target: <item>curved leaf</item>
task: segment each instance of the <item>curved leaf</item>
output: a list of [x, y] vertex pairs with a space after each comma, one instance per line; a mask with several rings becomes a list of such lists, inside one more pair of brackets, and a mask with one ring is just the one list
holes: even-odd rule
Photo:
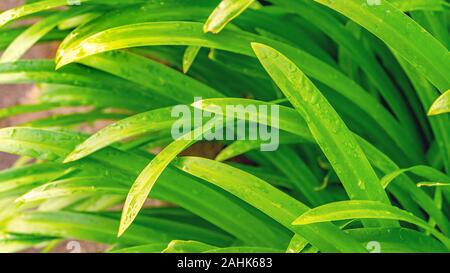
[[17, 60], [30, 48], [38, 41], [47, 34], [61, 22], [66, 19], [76, 15], [87, 11], [89, 9], [81, 9], [73, 10], [73, 9], [66, 12], [62, 12], [46, 18], [35, 24], [30, 27], [9, 44], [8, 48], [3, 52], [0, 62], [12, 62]]
[[375, 218], [384, 219], [392, 219], [404, 221], [414, 224], [428, 231], [441, 241], [450, 250], [450, 239], [445, 236], [430, 226], [424, 221], [403, 210], [377, 201], [361, 200], [352, 200], [350, 201], [343, 201], [331, 203], [309, 210], [296, 219], [292, 224], [295, 225], [305, 225], [324, 222], [341, 220], [345, 220], [357, 218], [362, 219], [371, 219]]
[[65, 160], [66, 163], [80, 159], [117, 141], [145, 133], [157, 131], [170, 128], [176, 119], [171, 117], [172, 108], [162, 108], [143, 113], [121, 120], [106, 127], [90, 137], [87, 140], [76, 147]]
[[298, 229], [290, 224], [298, 214], [309, 210], [305, 205], [282, 192], [274, 188], [264, 181], [247, 173], [222, 163], [215, 161], [202, 158], [192, 157], [182, 157], [174, 161], [175, 166], [186, 172], [203, 179], [208, 182], [218, 186], [232, 193], [262, 211], [266, 213], [279, 222], [304, 238], [321, 251], [326, 252], [359, 252], [364, 251], [360, 245], [354, 244], [353, 239], [342, 235], [342, 231], [337, 227], [333, 225], [322, 225], [307, 227]]
[[255, 0], [222, 0], [217, 7], [212, 13], [206, 22], [204, 26], [204, 32], [218, 33], [231, 21], [238, 16], [248, 8]]
[[[422, 155], [419, 151], [421, 146], [414, 143], [414, 139], [409, 136], [392, 116], [375, 100], [358, 85], [333, 67], [320, 61], [307, 53], [282, 43], [246, 32], [234, 30], [223, 30], [220, 35], [204, 34], [199, 23], [189, 22], [158, 22], [156, 23], [145, 23], [122, 26], [97, 33], [60, 49], [63, 54], [57, 60], [59, 67], [86, 57], [95, 54], [116, 49], [148, 45], [178, 45], [207, 46], [250, 56], [255, 56], [250, 47], [250, 43], [255, 41], [279, 47], [289, 54], [298, 65], [314, 78], [333, 88], [338, 93], [353, 102], [355, 106], [362, 109], [364, 113], [380, 126], [380, 130], [384, 130], [389, 136], [413, 162], [422, 162]], [[379, 137], [379, 133], [374, 133], [372, 137]], [[140, 37], [142, 32], [146, 33], [146, 37]], [[370, 130], [373, 126], [365, 126]], [[230, 40], [237, 41], [229, 44]], [[381, 139], [379, 143], [385, 143]]]
[[191, 66], [195, 60], [198, 54], [201, 49], [201, 47], [197, 46], [188, 46], [185, 51], [183, 58], [182, 64], [183, 72], [186, 73], [188, 72]]
[[264, 67], [297, 110], [304, 118], [313, 136], [329, 160], [337, 174], [340, 178], [348, 194], [351, 199], [364, 199], [382, 201], [380, 202], [389, 203], [387, 196], [380, 184], [376, 175], [365, 155], [354, 138], [350, 131], [332, 107], [320, 92], [304, 74], [288, 59], [277, 51], [265, 45], [252, 43], [252, 45], [259, 59]]
[[[343, 14], [368, 30], [381, 39], [425, 76], [442, 92], [450, 87], [450, 78], [446, 71], [450, 71], [450, 53], [438, 40], [425, 30], [416, 22], [387, 1], [381, 1], [379, 5], [369, 5], [366, 0], [338, 0], [334, 1], [314, 0]], [[414, 42], [410, 41], [414, 38]]]
[[414, 174], [425, 178], [431, 181], [450, 183], [450, 177], [443, 173], [429, 166], [414, 166], [412, 167], [398, 170], [384, 176], [380, 181], [384, 188], [385, 188], [395, 179], [400, 175], [406, 172], [410, 172]]
[[122, 211], [122, 215], [118, 233], [118, 236], [121, 236], [131, 224], [144, 204], [150, 192], [157, 180], [165, 169], [176, 156], [196, 141], [201, 135], [210, 130], [215, 125], [214, 121], [201, 127], [197, 128], [176, 140], [163, 149], [138, 176], [132, 186], [128, 194]]
[[[445, 216], [436, 206], [431, 198], [424, 192], [417, 188], [415, 184], [406, 176], [401, 175], [398, 179], [397, 183], [390, 184], [390, 190], [395, 192], [396, 197], [400, 199], [399, 195], [401, 191], [408, 192], [408, 198], [412, 198], [414, 203], [418, 204], [438, 222], [440, 227], [444, 230], [447, 235], [450, 231], [450, 224]], [[313, 142], [313, 138], [308, 131], [301, 115], [295, 110], [291, 108], [283, 106], [279, 106], [279, 121], [273, 124], [279, 124], [279, 129], [297, 135], [297, 141], [293, 135], [290, 141], [305, 142]], [[355, 137], [368, 158], [371, 164], [386, 175], [400, 169], [396, 163], [388, 156], [384, 154], [371, 144], [354, 133]], [[242, 105], [253, 104], [258, 105], [264, 103], [252, 100], [242, 99], [225, 99], [212, 99], [202, 100], [193, 106], [201, 106], [204, 111], [213, 111], [217, 108], [209, 106], [213, 105], [222, 109], [227, 103], [233, 105], [239, 104]], [[266, 121], [264, 118], [258, 122]], [[405, 206], [405, 201], [401, 203]], [[220, 112], [226, 113], [224, 110]], [[267, 120], [271, 120], [270, 116]], [[268, 121], [265, 125], [269, 125]], [[250, 117], [244, 117], [247, 119]]]
[[[249, 245], [257, 245], [271, 247], [275, 246], [279, 248], [288, 243], [290, 236], [287, 230], [264, 214], [235, 197], [219, 189], [210, 187], [197, 179], [176, 170], [169, 166], [160, 177], [160, 183], [156, 184], [150, 197], [180, 205], [223, 229]], [[73, 147], [80, 143], [84, 137], [70, 132], [62, 132], [38, 129], [22, 128], [9, 128], [0, 130], [0, 135], [4, 133], [9, 134], [11, 129], [15, 129], [16, 133], [9, 144], [4, 146], [0, 145], [0, 151], [32, 156], [34, 158], [49, 159], [48, 155], [49, 151], [54, 151], [58, 154], [49, 158], [57, 160], [69, 154]], [[89, 175], [97, 175], [101, 173], [113, 177], [110, 181], [114, 181], [121, 176], [126, 185], [130, 185], [133, 180], [149, 162], [148, 158], [120, 151], [113, 148], [108, 148], [93, 155], [94, 162], [88, 163], [93, 169]], [[23, 141], [36, 144], [29, 146], [23, 146]], [[13, 196], [8, 202], [15, 201]], [[254, 229], [258, 229], [258, 233], [254, 233]], [[222, 210], [224, 206], [228, 210]], [[216, 206], [211, 206], [212, 202]]]

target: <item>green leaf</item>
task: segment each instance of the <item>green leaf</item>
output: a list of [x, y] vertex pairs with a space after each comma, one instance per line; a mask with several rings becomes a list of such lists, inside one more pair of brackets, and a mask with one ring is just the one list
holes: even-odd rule
[[191, 66], [195, 60], [198, 54], [201, 49], [201, 47], [197, 46], [188, 46], [185, 51], [183, 58], [182, 64], [183, 72], [186, 73], [188, 72]]
[[394, 84], [378, 62], [374, 53], [360, 42], [362, 41], [356, 37], [334, 16], [316, 4], [310, 1], [301, 1], [271, 0], [282, 6], [289, 11], [293, 11], [303, 18], [311, 22], [323, 32], [330, 36], [339, 46], [343, 50], [347, 51], [352, 59], [365, 74], [385, 100], [387, 104], [393, 112], [398, 118], [400, 122], [412, 136], [407, 136], [417, 143], [412, 146], [420, 147], [421, 143], [416, 140], [420, 138], [416, 125], [409, 112], [408, 107], [401, 95]]
[[[64, 0], [46, 0], [22, 6], [17, 7], [6, 11], [0, 14], [0, 27], [1, 27], [8, 23], [12, 21], [31, 14], [50, 9], [66, 5], [68, 1]], [[82, 0], [80, 1], [86, 1]]]
[[429, 110], [428, 115], [432, 116], [441, 114], [448, 113], [450, 112], [450, 90], [448, 90], [442, 94], [432, 105]]
[[330, 104], [308, 78], [303, 73], [297, 66], [279, 52], [265, 45], [252, 43], [252, 46], [261, 63], [289, 100], [304, 118], [313, 136], [327, 157], [343, 184], [350, 198], [355, 199], [377, 200], [385, 203], [389, 203], [387, 196], [380, 184], [376, 175], [365, 155], [349, 130]]
[[319, 223], [332, 221], [345, 220], [357, 218], [362, 219], [390, 219], [404, 221], [414, 224], [426, 230], [435, 236], [450, 250], [450, 239], [439, 232], [430, 226], [424, 221], [403, 210], [377, 201], [361, 200], [352, 200], [350, 201], [343, 201], [331, 203], [309, 210], [296, 219], [292, 224], [295, 225], [307, 225], [315, 223]]
[[445, 183], [441, 182], [421, 182], [416, 185], [419, 187], [446, 187], [450, 186], [450, 183], [449, 182]]
[[5, 118], [21, 114], [34, 112], [43, 111], [58, 107], [59, 105], [55, 103], [42, 103], [40, 104], [28, 104], [30, 105], [24, 104], [10, 107], [6, 108], [0, 109], [0, 118]]
[[113, 253], [159, 253], [163, 251], [167, 246], [167, 244], [163, 243], [154, 243], [152, 244], [142, 245], [130, 247], [121, 248], [117, 248], [110, 251], [108, 252]]
[[420, 72], [442, 92], [450, 87], [450, 78], [445, 71], [450, 71], [450, 55], [447, 49], [436, 39], [416, 22], [387, 1], [381, 1], [380, 5], [369, 5], [366, 0], [337, 0], [332, 2], [323, 0], [314, 0], [343, 14], [368, 30], [381, 39]]
[[448, 249], [438, 241], [433, 238], [415, 230], [404, 228], [359, 228], [355, 229], [349, 229], [345, 231], [367, 247], [370, 252], [370, 248], [374, 243], [379, 245], [379, 249], [380, 253], [449, 253]]
[[197, 128], [176, 140], [163, 149], [142, 171], [136, 179], [131, 188], [127, 196], [123, 210], [119, 229], [118, 236], [121, 236], [131, 224], [144, 204], [150, 192], [157, 180], [165, 169], [176, 156], [195, 142], [201, 135], [210, 130], [217, 123], [211, 122], [201, 127]]
[[[414, 183], [406, 176], [400, 175], [397, 182], [391, 184], [389, 189], [395, 192], [395, 196], [400, 199], [399, 193], [403, 192], [403, 198], [406, 192], [408, 197], [414, 200], [406, 201], [411, 206], [411, 202], [419, 204], [424, 210], [438, 220], [439, 226], [444, 230], [447, 235], [450, 231], [450, 226], [448, 220], [443, 214], [435, 205], [430, 197], [424, 192], [418, 189]], [[279, 124], [280, 129], [298, 136], [298, 142], [313, 142], [312, 137], [305, 124], [301, 115], [295, 109], [283, 106], [279, 106], [279, 117], [277, 122], [271, 124]], [[386, 155], [380, 151], [374, 146], [359, 136], [354, 135], [373, 166], [386, 175], [400, 169], [397, 164]], [[206, 99], [194, 105], [202, 106], [205, 111], [217, 109], [209, 106], [214, 105], [223, 110], [222, 113], [227, 113], [222, 109], [227, 103], [233, 105], [239, 104], [245, 106], [249, 104], [253, 104], [258, 105], [262, 103], [257, 101], [242, 99]], [[296, 136], [292, 136], [292, 140], [287, 141], [294, 141]], [[402, 205], [405, 205], [404, 199], [402, 199]], [[271, 116], [267, 119], [271, 122]], [[258, 140], [255, 145], [260, 143]], [[245, 117], [246, 120], [251, 117]], [[270, 125], [268, 122], [264, 125]], [[265, 119], [259, 121], [265, 121]]]
[[[6, 11], [0, 14], [0, 28], [6, 24], [23, 17], [43, 11], [68, 5], [71, 4], [66, 0], [43, 0], [41, 1], [36, 1], [32, 3], [21, 6], [16, 7]], [[87, 2], [92, 2], [97, 3], [101, 5], [118, 5], [123, 4], [123, 0], [79, 0], [80, 4]], [[148, 0], [128, 0], [127, 2], [130, 4], [135, 3], [142, 3]]]
[[[55, 161], [63, 159], [67, 154], [67, 149], [75, 147], [76, 143], [80, 141], [83, 137], [78, 136], [74, 138], [72, 134], [67, 136], [63, 133], [56, 136], [50, 131], [43, 131], [24, 127], [22, 128], [8, 128], [0, 129], [0, 150], [8, 153], [24, 155], [45, 160]], [[50, 145], [42, 141], [46, 138], [52, 138], [59, 145]]]
[[54, 239], [51, 237], [36, 236], [20, 235], [4, 234], [0, 233], [0, 253], [11, 253], [23, 251], [30, 248], [35, 246], [44, 245]]
[[58, 164], [52, 163], [40, 163], [42, 164], [37, 164], [4, 170], [5, 171], [0, 172], [0, 192], [4, 192], [14, 190], [21, 187], [28, 185], [35, 185], [41, 183], [48, 182], [63, 176], [75, 170]]
[[[408, 76], [416, 91], [422, 103], [422, 107], [426, 113], [432, 104], [439, 96], [439, 92], [432, 86], [427, 79], [420, 75], [420, 73], [415, 69], [401, 57], [397, 57], [398, 60]], [[450, 171], [450, 133], [447, 129], [447, 125], [450, 121], [450, 117], [447, 115], [441, 115], [436, 117], [428, 118], [429, 121], [436, 139], [436, 143], [441, 151], [445, 167], [447, 171]]]
[[[169, 166], [163, 173], [151, 194], [151, 197], [178, 205], [191, 211], [228, 232], [247, 244], [282, 248], [288, 241], [290, 236], [288, 231], [270, 218], [237, 198], [219, 189], [211, 187], [202, 182], [174, 169]], [[38, 129], [22, 128], [14, 128], [16, 132], [9, 145], [0, 146], [0, 151], [15, 153], [22, 155], [29, 155], [35, 158], [43, 158], [47, 159], [49, 150], [55, 150], [63, 157], [68, 155], [72, 149], [85, 138], [72, 132], [62, 132]], [[120, 178], [128, 186], [149, 162], [148, 158], [110, 148], [107, 148], [93, 155], [94, 162], [84, 165], [90, 175], [97, 175], [102, 172], [108, 177], [106, 181], [115, 181]], [[11, 198], [5, 199], [8, 209], [1, 211], [3, 218], [3, 213], [8, 214], [14, 207], [10, 205], [19, 196], [15, 195]], [[10, 128], [0, 130], [0, 136], [5, 131], [9, 133]], [[23, 146], [23, 142], [36, 144], [31, 146]], [[51, 156], [55, 160], [59, 160], [59, 156]], [[254, 233], [254, 229], [258, 229], [258, 233]], [[210, 206], [211, 202], [217, 206]], [[21, 191], [18, 195], [26, 193]], [[228, 210], [220, 209], [224, 207]], [[60, 149], [51, 148], [55, 147]]]
[[450, 183], [450, 177], [435, 169], [429, 166], [414, 166], [409, 168], [401, 169], [395, 171], [391, 173], [384, 176], [380, 181], [384, 188], [385, 188], [395, 179], [400, 175], [407, 172], [410, 172], [414, 174], [425, 178], [431, 181], [442, 182]]
[[207, 251], [213, 249], [218, 248], [201, 242], [193, 241], [185, 241], [175, 240], [170, 242], [166, 248], [161, 252], [166, 253], [199, 253]]
[[309, 210], [307, 206], [268, 184], [268, 183], [252, 175], [240, 170], [219, 162], [202, 158], [194, 157], [183, 157], [175, 160], [174, 165], [178, 168], [186, 172], [203, 179], [208, 182], [222, 188], [262, 211], [289, 229], [298, 234], [321, 251], [326, 252], [359, 252], [364, 251], [359, 244], [355, 245], [352, 238], [343, 235], [342, 231], [337, 227], [331, 224], [297, 228], [297, 227], [290, 225], [297, 215]]
[[[9, 28], [2, 30], [0, 28], [0, 49], [3, 50], [7, 48], [11, 42], [22, 34], [26, 29], [26, 27], [18, 27], [16, 28]], [[38, 43], [49, 42], [54, 41], [58, 41], [65, 38], [64, 37], [68, 34], [68, 31], [65, 31], [53, 30], [39, 40]]]
[[208, 231], [206, 228], [193, 226], [193, 225], [159, 217], [141, 217], [139, 224], [134, 225], [126, 235], [118, 239], [115, 232], [117, 228], [117, 214], [111, 213], [106, 213], [102, 215], [97, 215], [90, 213], [82, 213], [62, 211], [56, 212], [29, 212], [20, 214], [5, 223], [5, 230], [12, 233], [32, 234], [44, 236], [66, 237], [83, 240], [91, 240], [108, 244], [120, 243], [128, 245], [152, 243], [169, 243], [174, 236], [180, 239], [204, 240], [211, 243], [215, 243], [225, 245], [230, 242], [230, 238], [214, 231]]
[[279, 249], [271, 248], [255, 247], [243, 246], [239, 246], [237, 247], [217, 248], [202, 252], [205, 253], [283, 253], [283, 251]]
[[42, 103], [51, 104], [57, 104], [61, 106], [66, 106], [70, 107], [77, 106], [92, 106], [98, 108], [111, 108], [123, 110], [127, 112], [138, 112], [156, 108], [151, 99], [147, 100], [138, 95], [114, 92], [113, 90], [100, 89], [87, 87], [82, 87], [59, 84], [41, 84], [41, 93], [39, 98]]
[[146, 87], [156, 93], [155, 96], [166, 98], [169, 102], [175, 102], [167, 105], [171, 105], [177, 102], [186, 104], [192, 102], [194, 97], [203, 97], [208, 98], [224, 96], [219, 92], [210, 87], [160, 63], [138, 55], [126, 52], [114, 51], [116, 52], [108, 52], [91, 56], [80, 61], [80, 63], [99, 69], [135, 83]]
[[296, 234], [292, 237], [292, 238], [286, 251], [286, 253], [300, 253], [308, 244], [308, 243], [305, 239], [300, 236]]
[[120, 194], [124, 195], [127, 191], [126, 187], [116, 185], [118, 184], [110, 179], [109, 183], [105, 183], [106, 178], [99, 176], [79, 176], [77, 177], [63, 179], [51, 182], [35, 188], [18, 198], [16, 202], [20, 203], [33, 202], [60, 197], [80, 194], [97, 193]]
[[112, 124], [97, 132], [75, 148], [65, 160], [65, 162], [71, 162], [82, 158], [120, 140], [132, 137], [143, 133], [154, 132], [170, 128], [176, 119], [171, 117], [171, 112], [172, 108], [162, 108], [143, 113], [124, 119]]
[[59, 30], [63, 30], [72, 29], [85, 24], [92, 20], [93, 20], [99, 17], [103, 13], [99, 12], [86, 12], [86, 13], [74, 16], [74, 17], [66, 19], [59, 23], [57, 27]]
[[443, 10], [445, 5], [445, 1], [439, 0], [389, 0], [390, 3], [397, 8], [405, 12], [417, 10], [433, 10], [438, 11]]
[[[0, 110], [0, 118], [43, 111], [33, 119], [16, 127], [0, 129], [0, 151], [21, 156], [11, 168], [0, 172], [0, 251], [25, 251], [31, 247], [53, 252], [56, 244], [69, 240], [85, 240], [108, 245], [111, 252], [252, 253], [292, 252], [301, 253], [335, 252], [434, 253], [449, 252], [450, 148], [449, 114], [427, 115], [434, 102], [449, 88], [449, 63], [448, 2], [443, 0], [315, 0], [222, 1], [200, 0], [82, 0], [81, 7], [63, 0], [28, 0], [22, 5], [0, 13], [0, 51], [7, 50], [0, 65], [0, 84], [33, 84], [39, 92], [36, 102], [30, 105], [12, 105]], [[172, 140], [171, 130], [175, 122], [192, 123], [192, 112], [199, 113], [200, 108], [205, 115], [193, 128], [210, 122], [205, 116], [255, 123], [280, 132], [277, 152], [268, 153], [255, 150], [268, 142], [262, 139], [250, 140], [202, 142], [184, 152], [187, 147], [198, 141], [195, 137]], [[15, 61], [36, 46], [48, 42], [59, 45], [55, 59]], [[298, 216], [322, 209], [326, 208], [325, 222], [302, 225], [291, 225]], [[279, 115], [255, 116], [248, 106], [266, 107], [279, 105]], [[116, 232], [125, 218], [140, 213], [119, 239]], [[186, 103], [189, 109], [181, 118], [172, 117], [172, 106]], [[263, 67], [251, 46], [253, 42], [269, 55]], [[176, 158], [182, 153], [230, 161], [226, 163], [196, 157]], [[225, 112], [228, 105], [244, 107], [244, 111]], [[86, 132], [105, 126], [90, 137]], [[329, 203], [346, 199], [354, 199], [343, 204]], [[334, 222], [333, 217], [351, 217]], [[127, 197], [129, 204], [120, 212]]]
[[[237, 140], [230, 144], [220, 151], [220, 153], [216, 156], [215, 160], [220, 161], [225, 161], [232, 158], [240, 155], [252, 150], [259, 148], [264, 141], [258, 140], [253, 141], [251, 140]], [[287, 134], [283, 131], [280, 132], [279, 140], [280, 144], [287, 144], [300, 143], [301, 141], [298, 135]], [[307, 134], [306, 134], [309, 138], [311, 137]]]
[[[423, 156], [420, 151], [420, 144], [406, 133], [398, 123], [382, 106], [359, 86], [333, 67], [320, 61], [307, 53], [279, 42], [261, 37], [247, 32], [234, 30], [223, 30], [219, 36], [201, 32], [201, 24], [190, 22], [159, 22], [155, 23], [146, 23], [127, 25], [98, 33], [59, 49], [64, 54], [57, 58], [58, 68], [69, 63], [99, 53], [116, 49], [148, 45], [187, 45], [212, 47], [250, 56], [254, 56], [249, 43], [256, 41], [280, 47], [292, 57], [298, 65], [314, 78], [322, 82], [353, 103], [378, 124], [380, 130], [384, 130], [392, 139], [413, 162], [421, 162]], [[384, 144], [385, 140], [381, 140], [380, 132], [376, 131], [371, 137], [380, 138], [379, 143]], [[369, 123], [363, 123], [367, 130], [373, 130], [373, 126]], [[143, 32], [152, 34], [143, 38], [138, 34]], [[393, 151], [392, 154], [398, 154], [400, 151]], [[360, 114], [354, 117], [360, 119]], [[237, 41], [230, 44], [230, 40]], [[347, 105], [344, 109], [348, 109]]]
[[262, 156], [266, 157], [268, 161], [272, 162], [273, 165], [289, 178], [293, 186], [305, 199], [309, 205], [315, 206], [326, 203], [333, 200], [333, 196], [325, 193], [318, 194], [316, 189], [319, 187], [319, 183], [318, 178], [314, 176], [314, 175], [306, 163], [288, 146], [280, 146], [276, 151], [269, 153], [262, 153]]
[[87, 11], [89, 9], [73, 9], [65, 12], [61, 12], [49, 17], [45, 18], [39, 22], [35, 24], [30, 27], [9, 44], [8, 48], [4, 51], [2, 56], [0, 62], [12, 62], [17, 60], [29, 49], [37, 42], [43, 37], [47, 34], [53, 29], [61, 22], [66, 19], [76, 15]]
[[[428, 80], [424, 77], [415, 69], [401, 57], [397, 56], [397, 59], [405, 71], [414, 87], [421, 101], [424, 112], [428, 111], [433, 102], [439, 97], [439, 93]], [[450, 121], [450, 117], [447, 115], [439, 115], [441, 116], [430, 118], [428, 117], [430, 124], [436, 139], [436, 143], [442, 152], [442, 156], [446, 170], [449, 172], [450, 170], [450, 133], [447, 129], [447, 125]]]
[[204, 32], [218, 33], [231, 21], [238, 16], [248, 8], [255, 0], [222, 0], [217, 7], [212, 13], [206, 22], [204, 26]]
[[105, 113], [94, 111], [93, 112], [72, 114], [64, 115], [55, 115], [51, 117], [34, 120], [30, 122], [23, 124], [23, 126], [29, 126], [37, 128], [42, 127], [66, 127], [89, 122], [93, 122], [103, 120], [119, 120], [127, 117], [128, 115], [124, 114], [114, 113]]
[[29, 61], [20, 61], [9, 63], [0, 63], [0, 83], [4, 84], [41, 83], [63, 85], [65, 89], [67, 86], [81, 88], [106, 90], [113, 96], [123, 96], [124, 90], [128, 90], [127, 98], [141, 100], [141, 104], [148, 105], [164, 105], [164, 101], [161, 97], [149, 92], [147, 88], [113, 76], [109, 74], [80, 65], [72, 65], [64, 68], [59, 71], [55, 71], [55, 66], [53, 62], [48, 60], [33, 60]]

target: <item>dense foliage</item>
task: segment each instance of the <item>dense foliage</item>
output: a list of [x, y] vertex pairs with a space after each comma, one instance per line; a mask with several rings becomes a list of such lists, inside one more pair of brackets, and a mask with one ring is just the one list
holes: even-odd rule
[[[19, 105], [0, 110], [0, 118], [58, 108], [79, 107], [82, 111], [37, 119], [17, 127], [0, 129], [0, 151], [21, 156], [13, 166], [0, 172], [0, 252], [16, 252], [32, 247], [43, 247], [45, 252], [66, 239], [84, 240], [106, 244], [112, 252], [365, 252], [374, 250], [384, 252], [448, 252], [450, 248], [450, 104], [449, 3], [443, 0], [122, 0], [40, 0], [0, 13], [0, 84], [33, 83], [40, 91], [39, 102], [31, 105]], [[208, 111], [207, 106], [223, 109], [228, 105], [279, 105], [277, 121], [244, 115], [241, 119], [279, 128], [280, 146], [276, 151], [267, 152], [258, 150], [263, 140], [214, 141], [214, 147], [223, 147], [215, 159], [208, 159], [204, 153], [192, 151], [180, 155], [191, 146], [202, 147], [206, 142], [171, 137], [171, 128], [176, 119], [171, 114], [172, 107], [181, 104]], [[50, 60], [20, 60], [35, 44], [60, 40], [55, 58]], [[79, 125], [108, 119], [113, 123], [90, 136]], [[227, 113], [222, 118], [237, 118], [237, 113]], [[196, 96], [204, 100], [194, 103]]]

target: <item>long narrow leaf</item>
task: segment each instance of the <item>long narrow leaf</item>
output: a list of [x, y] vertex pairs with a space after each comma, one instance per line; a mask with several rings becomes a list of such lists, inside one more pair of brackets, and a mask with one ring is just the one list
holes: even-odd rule
[[387, 203], [389, 202], [387, 196], [379, 183], [375, 173], [369, 163], [367, 158], [346, 126], [334, 110], [320, 92], [300, 70], [289, 60], [280, 53], [273, 49], [261, 44], [252, 44], [257, 55], [262, 64], [289, 100], [304, 118], [308, 125], [313, 136], [328, 158], [337, 174], [341, 179], [346, 190], [351, 199], [360, 199], [375, 200]]

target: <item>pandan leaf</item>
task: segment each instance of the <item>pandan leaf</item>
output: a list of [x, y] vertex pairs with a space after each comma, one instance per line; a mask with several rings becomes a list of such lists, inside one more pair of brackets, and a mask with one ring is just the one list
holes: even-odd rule
[[354, 243], [352, 238], [347, 237], [342, 234], [339, 228], [333, 225], [321, 225], [297, 229], [296, 227], [291, 225], [291, 220], [294, 221], [296, 213], [302, 213], [308, 210], [308, 207], [269, 185], [263, 181], [247, 173], [222, 163], [215, 161], [202, 158], [192, 157], [182, 157], [174, 161], [175, 166], [191, 174], [220, 187], [237, 196], [262, 211], [267, 213], [277, 221], [299, 235], [322, 251], [329, 252], [344, 252], [348, 251], [355, 252], [366, 251], [359, 245]]
[[298, 217], [292, 224], [295, 225], [305, 225], [324, 222], [351, 219], [355, 218], [364, 219], [370, 218], [391, 219], [405, 221], [416, 225], [428, 231], [441, 241], [448, 248], [450, 248], [450, 239], [431, 227], [425, 222], [407, 212], [392, 206], [376, 201], [371, 201], [353, 200], [351, 201], [345, 201], [330, 203], [310, 210]]
[[183, 72], [186, 73], [188, 72], [191, 66], [195, 60], [198, 54], [201, 49], [201, 47], [197, 46], [188, 46], [185, 51], [184, 55], [183, 56], [182, 66], [183, 68]]
[[[30, 248], [42, 252], [85, 250], [72, 248], [74, 239], [99, 243], [103, 251], [118, 253], [334, 253], [338, 252], [417, 253], [448, 253], [450, 244], [449, 200], [450, 140], [448, 107], [449, 65], [448, 0], [321, 0], [309, 1], [287, 0], [80, 0], [30, 0], [21, 5], [0, 13], [0, 81], [2, 91], [0, 117], [3, 123], [15, 126], [0, 129], [0, 151], [20, 156], [0, 163], [7, 168], [0, 171], [0, 252], [29, 252]], [[260, 137], [202, 141], [191, 134], [204, 134], [211, 126], [211, 118], [261, 126], [270, 131], [272, 138]], [[9, 100], [10, 93], [23, 88], [22, 84], [33, 85], [32, 100]], [[37, 46], [58, 49], [45, 60], [34, 59]], [[271, 110], [262, 116], [255, 108]], [[263, 151], [269, 142], [275, 151]], [[9, 91], [9, 84], [21, 84]], [[184, 137], [179, 137], [182, 124]]]
[[297, 110], [304, 118], [313, 136], [329, 160], [346, 189], [348, 194], [351, 199], [360, 199], [377, 200], [383, 202], [388, 203], [387, 197], [365, 155], [354, 138], [344, 123], [320, 92], [295, 64], [280, 53], [272, 48], [261, 44], [252, 44], [256, 54], [264, 67]]
[[204, 32], [219, 33], [228, 23], [247, 9], [247, 8], [254, 3], [254, 0], [222, 0], [217, 7], [212, 13], [206, 22], [204, 26]]
[[390, 183], [400, 175], [407, 172], [410, 172], [418, 176], [420, 176], [426, 179], [431, 181], [433, 180], [441, 182], [445, 182], [450, 183], [450, 177], [435, 169], [429, 166], [414, 166], [412, 167], [398, 170], [389, 174], [388, 174], [381, 179], [381, 183], [383, 187], [387, 187]]
[[432, 104], [432, 105], [429, 110], [428, 115], [432, 116], [435, 115], [443, 114], [448, 113], [450, 112], [450, 90], [449, 90], [445, 92]]
[[[416, 22], [387, 1], [381, 1], [379, 5], [369, 5], [366, 0], [337, 0], [332, 2], [323, 0], [314, 0], [317, 2], [327, 6], [343, 14], [359, 24], [371, 32], [382, 40], [418, 70], [442, 92], [448, 89], [450, 82], [450, 78], [446, 72], [450, 70], [450, 55], [447, 49], [436, 39]], [[410, 42], [413, 37], [414, 42]]]
[[1, 57], [0, 62], [12, 62], [17, 60], [30, 48], [38, 41], [47, 34], [58, 25], [62, 21], [81, 13], [85, 12], [89, 9], [76, 9], [65, 12], [59, 13], [52, 16], [46, 18], [30, 27], [9, 44], [8, 48], [4, 51]]
[[201, 127], [197, 128], [176, 140], [170, 144], [151, 161], [139, 175], [130, 190], [127, 196], [124, 207], [122, 211], [122, 215], [118, 233], [118, 236], [121, 236], [131, 224], [144, 204], [146, 199], [157, 180], [164, 170], [177, 155], [194, 143], [201, 135], [210, 130], [215, 125], [214, 121]]

